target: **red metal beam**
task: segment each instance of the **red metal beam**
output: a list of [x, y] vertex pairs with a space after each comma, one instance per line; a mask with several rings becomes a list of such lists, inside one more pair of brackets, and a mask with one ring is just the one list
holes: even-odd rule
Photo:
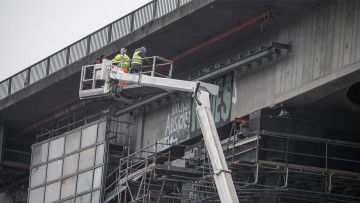
[[[170, 58], [170, 60], [175, 61], [176, 61], [195, 52], [199, 51], [199, 50], [212, 44], [233, 34], [245, 28], [258, 22], [264, 22], [264, 21], [272, 18], [273, 16], [273, 9], [269, 9], [263, 13], [256, 16], [246, 21], [227, 30], [203, 42], [189, 49], [188, 49], [182, 53], [177, 55]], [[159, 66], [154, 69], [157, 70], [159, 69], [163, 66]], [[151, 69], [149, 69], [145, 71], [151, 71]]]
[[82, 101], [78, 103], [71, 106], [48, 117], [30, 125], [21, 132], [24, 133], [25, 133], [37, 128], [39, 126], [44, 124], [61, 117], [80, 108], [85, 106], [87, 102], [86, 101]]

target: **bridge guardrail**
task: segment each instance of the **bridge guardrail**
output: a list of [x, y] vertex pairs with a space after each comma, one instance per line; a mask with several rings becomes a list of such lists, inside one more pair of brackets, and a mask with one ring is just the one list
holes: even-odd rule
[[61, 50], [27, 68], [0, 82], [0, 100], [47, 76], [55, 72], [93, 52], [107, 45], [138, 29], [152, 20], [158, 18], [191, 1], [192, 0], [154, 0], [145, 5], [125, 16], [109, 24], [89, 35], [83, 38]]

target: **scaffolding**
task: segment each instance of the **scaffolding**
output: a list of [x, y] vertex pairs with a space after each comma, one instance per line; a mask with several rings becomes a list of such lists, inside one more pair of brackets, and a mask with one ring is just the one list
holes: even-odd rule
[[[272, 200], [276, 202], [360, 202], [360, 175], [358, 170], [360, 161], [347, 156], [360, 149], [360, 145], [348, 142], [296, 135], [262, 131], [250, 132], [245, 128], [234, 122], [230, 135], [227, 139], [222, 141], [223, 150], [233, 177], [236, 190], [240, 201], [247, 202], [259, 202]], [[211, 164], [203, 142], [192, 145], [170, 145], [157, 142], [120, 159], [119, 166], [110, 173], [105, 190], [104, 202], [220, 202], [212, 174]], [[160, 151], [166, 145], [167, 150]], [[335, 153], [339, 150], [343, 153]]]
[[[106, 185], [105, 178], [107, 174], [119, 165], [119, 157], [123, 157], [128, 155], [129, 144], [132, 138], [129, 134], [133, 124], [129, 122], [131, 116], [127, 115], [120, 117], [111, 117], [110, 109], [85, 116], [75, 122], [70, 122], [65, 125], [57, 125], [52, 130], [51, 128], [43, 134], [39, 134], [37, 138], [42, 141], [38, 142], [32, 146], [32, 156], [29, 185], [28, 194], [28, 202], [35, 202], [39, 203], [44, 202], [102, 202], [104, 186]], [[65, 117], [53, 122], [60, 123]]]

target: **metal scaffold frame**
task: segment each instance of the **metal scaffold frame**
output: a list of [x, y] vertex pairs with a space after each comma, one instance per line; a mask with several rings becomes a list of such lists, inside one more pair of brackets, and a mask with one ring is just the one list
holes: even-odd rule
[[[95, 170], [100, 166], [103, 175], [99, 184], [100, 186], [95, 188], [78, 194], [77, 192], [69, 197], [62, 197], [55, 202], [72, 201], [79, 198], [81, 199], [84, 193], [88, 194], [95, 193], [98, 189], [100, 192], [99, 200], [93, 199], [93, 201], [98, 201], [103, 202], [103, 189], [106, 186], [105, 177], [109, 177], [108, 171], [113, 171], [113, 169], [119, 166], [119, 157], [124, 157], [128, 155], [132, 136], [130, 136], [130, 128], [134, 125], [128, 121], [130, 117], [128, 114], [121, 117], [111, 117], [112, 109], [105, 110], [101, 110], [96, 113], [88, 114], [75, 122], [70, 121], [64, 125], [49, 125], [48, 131], [43, 134], [36, 135], [40, 138], [44, 138], [46, 139], [34, 145], [35, 147], [41, 146], [45, 143], [47, 146], [55, 140], [66, 139], [70, 136], [79, 131], [80, 132], [79, 137], [81, 141], [85, 140], [84, 135], [89, 136], [89, 134], [83, 133], [84, 129], [89, 129], [89, 127], [105, 122], [106, 130], [104, 130], [104, 140], [99, 142], [99, 138], [94, 137], [98, 142], [86, 147], [70, 153], [64, 153], [61, 157], [44, 162], [39, 165], [47, 167], [48, 163], [53, 163], [57, 160], [64, 160], [73, 155], [80, 154], [80, 157], [88, 151], [94, 148], [96, 152], [90, 157], [92, 161], [88, 160], [82, 162], [90, 162], [95, 161], [95, 165], [93, 167], [80, 170], [81, 157], [75, 173], [70, 175], [71, 176], [77, 177], [78, 181], [81, 173], [82, 175], [84, 171]], [[49, 183], [47, 182], [43, 184], [35, 186], [29, 189], [29, 192], [35, 190], [40, 187], [45, 187], [55, 181], [63, 181], [68, 180], [69, 175], [64, 175]], [[62, 161], [62, 164], [59, 168], [61, 175], [63, 174], [65, 161]], [[96, 164], [98, 159], [102, 160], [98, 157], [102, 157], [103, 163], [101, 164]], [[55, 124], [59, 124], [61, 120], [67, 117], [54, 121]], [[76, 185], [76, 191], [78, 191], [79, 184], [77, 180]], [[100, 146], [104, 146], [102, 156], [101, 154], [101, 150]], [[37, 169], [36, 163], [32, 168]], [[70, 117], [75, 117], [75, 115], [67, 116]], [[94, 182], [96, 173], [94, 172]], [[51, 126], [55, 126], [52, 130]], [[66, 148], [65, 144], [62, 148]], [[61, 192], [63, 192], [63, 188], [61, 188]], [[93, 198], [94, 198], [94, 194], [92, 194]], [[87, 201], [86, 199], [81, 201]]]
[[[271, 198], [279, 202], [293, 201], [298, 202], [302, 201], [313, 202], [325, 201], [330, 202], [360, 202], [360, 173], [333, 169], [328, 167], [329, 160], [347, 161], [357, 165], [358, 161], [333, 156], [328, 153], [330, 146], [335, 145], [345, 150], [349, 148], [360, 148], [360, 146], [352, 143], [342, 141], [264, 131], [250, 132], [238, 129], [238, 125], [235, 121], [229, 137], [221, 142], [228, 166], [231, 171], [239, 201], [256, 202], [262, 199]], [[218, 194], [213, 177], [213, 173], [204, 142], [200, 142], [197, 146], [193, 156], [176, 157], [171, 154], [177, 151], [192, 148], [188, 145], [172, 145], [161, 143], [155, 143], [120, 159], [120, 165], [111, 173], [116, 173], [116, 180], [107, 185], [105, 192], [105, 202], [160, 202], [166, 200], [173, 202], [180, 202], [180, 200], [187, 200], [193, 202], [220, 202]], [[321, 155], [296, 152], [291, 146], [295, 142], [304, 142], [324, 144], [325, 152]], [[295, 156], [300, 156], [309, 159], [324, 159], [325, 165], [321, 167], [309, 165], [296, 164]], [[266, 144], [270, 140], [284, 139], [285, 150], [274, 149]], [[270, 160], [269, 152], [280, 154], [285, 159]], [[164, 145], [170, 147], [164, 151], [157, 151]], [[180, 167], [178, 163], [186, 163]]]
[[103, 109], [103, 110], [93, 113], [90, 114], [85, 112], [79, 111], [65, 114], [59, 118], [52, 121], [48, 123], [42, 125], [37, 128], [36, 130], [35, 143], [40, 142], [44, 140], [50, 139], [57, 136], [75, 129], [87, 124], [98, 120], [109, 116], [111, 111], [110, 109]]

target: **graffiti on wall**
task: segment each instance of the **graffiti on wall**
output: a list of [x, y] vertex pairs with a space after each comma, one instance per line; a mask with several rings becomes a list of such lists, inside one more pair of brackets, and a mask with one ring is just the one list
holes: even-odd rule
[[182, 135], [181, 133], [179, 137], [175, 136], [167, 136], [164, 138], [157, 141], [157, 143], [162, 143], [157, 146], [157, 151], [162, 151], [166, 149], [171, 147], [171, 145], [177, 144], [184, 140], [188, 139], [189, 135], [189, 132], [184, 132]]
[[[161, 151], [171, 147], [172, 144], [178, 144], [183, 141], [194, 137], [201, 134], [200, 126], [198, 120], [196, 116], [196, 105], [192, 98], [185, 94], [181, 94], [172, 100], [171, 108], [167, 115], [165, 126], [164, 138], [157, 140], [158, 143], [164, 143], [167, 145], [158, 145], [157, 151]], [[228, 73], [209, 82], [219, 86], [219, 94], [216, 96], [211, 96], [210, 99], [211, 111], [215, 122], [217, 127], [219, 127], [230, 122], [231, 102], [232, 94], [233, 73]]]
[[171, 144], [176, 144], [184, 140], [188, 139], [189, 135], [190, 128], [191, 102], [191, 98], [186, 94], [180, 94], [182, 95], [173, 99], [171, 109], [168, 114], [166, 123], [165, 132], [165, 137], [159, 140], [158, 139], [158, 143], [164, 143], [167, 145], [159, 145], [159, 151], [169, 148]]
[[173, 102], [171, 111], [172, 112], [167, 115], [167, 119], [165, 131], [165, 136], [167, 136], [173, 134], [174, 132], [179, 133], [179, 131], [185, 130], [189, 129], [190, 119], [190, 99], [177, 97], [177, 98], [173, 100]]
[[[216, 96], [211, 96], [210, 99], [211, 110], [214, 121], [217, 127], [222, 126], [230, 121], [231, 104], [232, 94], [232, 88], [233, 76], [232, 72], [217, 78], [209, 82], [219, 86], [219, 94]], [[196, 115], [196, 106], [195, 102], [192, 102], [191, 121], [191, 135], [192, 137], [196, 136], [201, 133], [198, 119]]]

